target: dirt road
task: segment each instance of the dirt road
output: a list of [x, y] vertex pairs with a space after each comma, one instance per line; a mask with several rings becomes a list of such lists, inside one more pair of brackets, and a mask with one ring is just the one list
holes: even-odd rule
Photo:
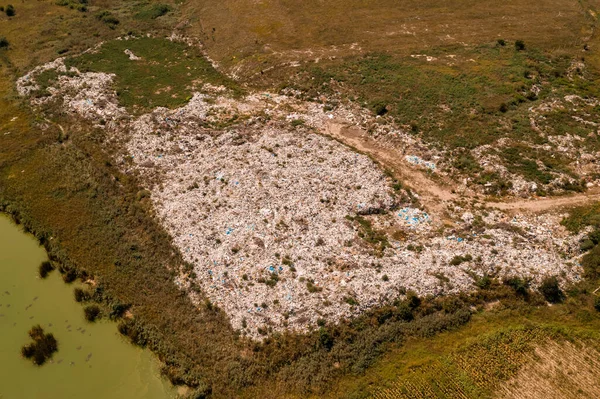
[[[327, 124], [325, 133], [335, 139], [368, 155], [390, 171], [409, 188], [417, 193], [422, 204], [431, 211], [444, 212], [445, 203], [459, 199], [475, 199], [475, 193], [469, 191], [459, 194], [453, 193], [451, 187], [443, 185], [432, 179], [422, 170], [409, 163], [405, 160], [404, 155], [393, 149], [383, 147], [363, 130], [358, 127], [348, 125], [341, 121], [333, 121]], [[508, 212], [515, 211], [541, 213], [565, 207], [579, 206], [600, 200], [600, 188], [596, 187], [585, 192], [566, 196], [545, 198], [522, 199], [511, 201], [485, 201], [484, 203], [487, 207], [500, 209]]]

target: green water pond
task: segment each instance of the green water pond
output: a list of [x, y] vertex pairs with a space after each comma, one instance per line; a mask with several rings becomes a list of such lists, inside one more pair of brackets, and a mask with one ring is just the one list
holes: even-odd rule
[[[31, 235], [25, 233], [4, 215], [0, 214], [0, 399], [64, 399], [75, 398], [98, 399], [165, 399], [177, 397], [176, 390], [159, 374], [160, 364], [150, 351], [138, 348], [125, 341], [118, 333], [115, 322], [102, 320], [92, 324], [84, 320], [82, 306], [74, 301], [73, 290], [76, 285], [64, 284], [58, 271], [53, 271], [45, 280], [38, 276], [38, 266], [48, 258], [44, 250]], [[20, 348], [31, 341], [27, 332], [35, 324], [40, 324], [47, 333], [52, 333], [57, 340], [59, 348], [50, 361], [40, 367], [20, 355]]]

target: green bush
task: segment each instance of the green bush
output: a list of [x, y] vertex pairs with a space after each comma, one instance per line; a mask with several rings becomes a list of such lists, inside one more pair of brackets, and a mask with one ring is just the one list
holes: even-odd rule
[[49, 273], [54, 270], [54, 267], [50, 261], [45, 261], [40, 264], [39, 269], [39, 274], [41, 278], [46, 278]]
[[556, 303], [561, 302], [564, 298], [564, 294], [560, 288], [559, 283], [557, 277], [554, 276], [550, 277], [546, 277], [542, 282], [538, 290], [544, 297], [548, 302], [552, 303]]
[[415, 309], [420, 306], [422, 301], [421, 300], [417, 294], [413, 291], [408, 291], [406, 294], [406, 302], [411, 309]]
[[506, 45], [506, 41], [503, 39], [498, 39], [497, 42], [497, 44], [501, 46], [505, 46]]
[[132, 306], [128, 304], [117, 303], [119, 304], [114, 304], [110, 313], [109, 316], [112, 319], [116, 319], [122, 317], [125, 312]]
[[449, 261], [450, 265], [455, 266], [459, 265], [464, 262], [468, 262], [472, 260], [473, 259], [471, 255], [469, 254], [467, 254], [463, 256], [458, 255], [452, 258], [450, 262]]
[[322, 291], [322, 287], [315, 286], [313, 281], [307, 281], [306, 287], [307, 285], [307, 290], [311, 293], [321, 292]]
[[15, 15], [16, 13], [15, 9], [13, 5], [10, 4], [5, 8], [5, 12], [7, 16], [11, 17]]
[[84, 302], [90, 300], [91, 296], [90, 296], [89, 292], [86, 291], [80, 288], [75, 288], [74, 291], [74, 297], [77, 303], [78, 302]]
[[111, 12], [107, 11], [103, 11], [96, 14], [96, 19], [103, 22], [108, 25], [111, 29], [114, 29], [120, 22]]
[[388, 105], [382, 102], [379, 102], [373, 105], [373, 111], [376, 115], [381, 116], [385, 115], [388, 111], [387, 106]]
[[595, 297], [594, 302], [594, 307], [596, 311], [600, 312], [600, 297]]
[[154, 4], [139, 12], [136, 16], [137, 18], [144, 19], [155, 19], [167, 14], [167, 13], [171, 11], [171, 7], [166, 4]]
[[63, 275], [63, 280], [65, 283], [69, 283], [74, 282], [77, 277], [77, 272], [73, 269], [68, 269], [67, 271], [66, 269]]
[[99, 307], [95, 305], [91, 305], [84, 308], [84, 315], [86, 320], [90, 322], [94, 322], [99, 316], [101, 311]]
[[517, 40], [515, 43], [515, 48], [517, 51], [521, 51], [525, 50], [525, 45], [524, 41], [520, 40]]
[[86, 12], [87, 8], [88, 0], [57, 0], [55, 4], [61, 6], [69, 7], [69, 8], [77, 10], [81, 12]]
[[5, 36], [0, 36], [0, 48], [5, 48], [9, 46], [9, 43]]
[[58, 349], [58, 343], [52, 333], [45, 334], [43, 328], [39, 325], [36, 326], [32, 327], [28, 334], [34, 342], [30, 344], [23, 346], [21, 350], [23, 357], [33, 360], [34, 364], [41, 365], [45, 363]]
[[516, 294], [525, 297], [529, 296], [529, 291], [530, 281], [519, 277], [512, 277], [510, 278], [504, 279], [503, 284], [509, 286], [514, 290]]

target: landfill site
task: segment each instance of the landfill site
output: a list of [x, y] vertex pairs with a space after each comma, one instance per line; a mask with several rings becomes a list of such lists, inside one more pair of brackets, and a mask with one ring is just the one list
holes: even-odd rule
[[[304, 331], [317, 325], [319, 320], [334, 322], [396, 299], [410, 290], [420, 295], [438, 295], [473, 290], [475, 280], [484, 276], [519, 276], [531, 280], [534, 287], [544, 276], [558, 276], [562, 283], [580, 279], [579, 241], [587, 232], [574, 236], [559, 224], [565, 215], [559, 213], [539, 214], [500, 209], [466, 192], [436, 196], [418, 189], [444, 178], [443, 165], [437, 164], [435, 151], [422, 152], [423, 144], [404, 132], [377, 125], [375, 117], [348, 104], [326, 111], [322, 105], [298, 100], [293, 93], [252, 93], [235, 99], [225, 88], [206, 85], [184, 106], [176, 109], [158, 108], [140, 116], [130, 115], [119, 103], [111, 83], [115, 75], [68, 70], [60, 59], [35, 69], [18, 81], [20, 95], [27, 96], [37, 88], [36, 76], [52, 68], [62, 74], [48, 90], [52, 95], [30, 99], [35, 106], [55, 100], [75, 117], [86, 119], [105, 131], [107, 143], [123, 149], [115, 158], [122, 170], [137, 176], [150, 195], [156, 214], [190, 267], [183, 267], [177, 283], [186, 288], [197, 287], [205, 297], [227, 313], [234, 328], [251, 337], [282, 330]], [[393, 171], [382, 161], [331, 133], [333, 125], [360, 128], [369, 125], [376, 126], [371, 138], [395, 154]], [[189, 290], [200, 307], [204, 298]]]

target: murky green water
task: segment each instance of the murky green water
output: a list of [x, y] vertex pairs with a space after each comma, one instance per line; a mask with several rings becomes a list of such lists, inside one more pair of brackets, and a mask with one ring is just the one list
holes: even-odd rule
[[[93, 324], [84, 321], [82, 306], [73, 300], [73, 285], [64, 284], [57, 271], [52, 272], [45, 281], [38, 277], [38, 266], [46, 257], [45, 251], [40, 247], [32, 236], [25, 234], [5, 216], [0, 214], [0, 399], [67, 399], [71, 398], [102, 399], [143, 399], [163, 399], [176, 397], [174, 389], [159, 374], [159, 363], [149, 351], [137, 348], [125, 341], [118, 333], [114, 323], [102, 321]], [[46, 332], [52, 332], [58, 341], [59, 349], [54, 355], [52, 361], [40, 367], [34, 365], [20, 356], [20, 348], [30, 341], [27, 333], [34, 324], [41, 324]]]

